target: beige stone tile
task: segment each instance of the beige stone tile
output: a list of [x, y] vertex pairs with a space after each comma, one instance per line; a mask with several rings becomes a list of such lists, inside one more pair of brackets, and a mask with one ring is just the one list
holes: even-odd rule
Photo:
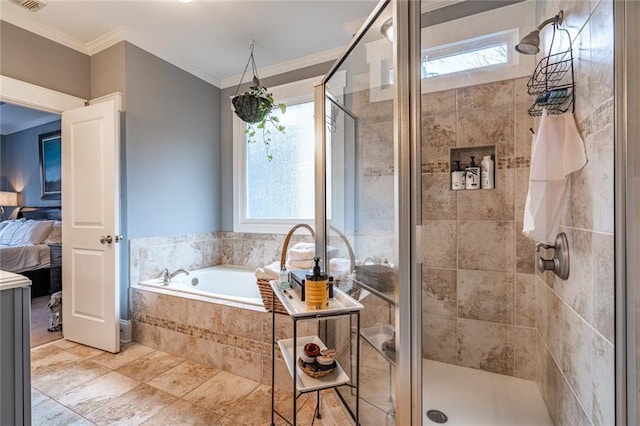
[[61, 349], [68, 349], [78, 345], [78, 343], [74, 342], [64, 339], [59, 339], [51, 344]]
[[181, 397], [218, 373], [219, 370], [205, 365], [189, 361], [185, 361], [146, 383], [174, 396]]
[[114, 370], [128, 363], [144, 356], [154, 351], [153, 349], [135, 342], [131, 342], [126, 344], [121, 345], [121, 351], [116, 354], [105, 352], [93, 358], [92, 361], [105, 367]]
[[530, 77], [527, 77], [514, 80], [515, 100], [515, 156], [520, 157], [531, 158], [531, 148], [533, 135], [529, 129], [535, 129], [535, 119], [528, 114], [528, 110], [535, 101], [535, 97], [528, 94], [528, 90], [527, 83]]
[[132, 303], [129, 309], [133, 313], [139, 315], [148, 315], [152, 317], [157, 317], [159, 304], [158, 302], [159, 294], [154, 292], [144, 290], [135, 288], [131, 288], [131, 299]]
[[106, 374], [70, 390], [57, 398], [57, 401], [81, 415], [85, 415], [99, 408], [110, 401], [137, 387], [141, 383], [113, 371]]
[[146, 382], [152, 379], [174, 367], [184, 361], [184, 359], [180, 357], [159, 351], [155, 351], [136, 359], [115, 370], [119, 373], [132, 378], [140, 382]]
[[516, 274], [516, 310], [515, 317], [516, 325], [531, 327], [536, 327], [536, 292], [535, 283], [536, 277], [532, 274]]
[[180, 268], [186, 269], [190, 271], [200, 269], [203, 267], [203, 262], [202, 241], [190, 241], [188, 242], [182, 242], [175, 245], [174, 250], [174, 259], [173, 270]]
[[[530, 171], [530, 167], [524, 168], [519, 168], [515, 170], [515, 187], [514, 191], [515, 201], [515, 220], [520, 222], [523, 221], [524, 216], [524, 212], [528, 190], [529, 185]], [[522, 228], [517, 231], [521, 232]]]
[[524, 274], [534, 274], [536, 267], [536, 255], [535, 246], [536, 242], [526, 237], [522, 234], [523, 224], [522, 222], [516, 222], [516, 272]]
[[473, 147], [491, 145], [496, 145], [496, 154], [498, 158], [505, 157], [511, 157], [514, 153], [514, 113], [513, 108], [495, 107], [489, 108], [462, 110], [458, 112], [458, 134], [457, 147]]
[[205, 408], [209, 409], [221, 415], [225, 414], [240, 400], [244, 398], [260, 385], [258, 382], [234, 375], [225, 371], [222, 371], [204, 383], [185, 395], [183, 399]]
[[132, 332], [133, 340], [147, 347], [154, 349], [158, 349], [160, 346], [160, 340], [159, 327], [138, 321], [134, 319], [132, 322]]
[[78, 344], [65, 350], [76, 355], [82, 359], [89, 359], [94, 358], [104, 353], [104, 351], [88, 346]]
[[250, 351], [230, 346], [223, 346], [223, 370], [252, 380], [257, 382], [261, 380], [262, 376], [262, 358], [261, 354], [254, 351]]
[[517, 377], [530, 380], [534, 380], [537, 378], [536, 363], [535, 357], [536, 333], [535, 328], [523, 327], [516, 326], [514, 330], [515, 348], [515, 368], [514, 375]]
[[422, 95], [423, 112], [422, 119], [422, 163], [439, 162], [449, 162], [449, 149], [456, 146], [456, 90], [447, 90], [449, 91], [433, 92]]
[[180, 332], [162, 328], [158, 329], [160, 349], [166, 352], [174, 355], [183, 356], [189, 352], [188, 343], [188, 335]]
[[513, 222], [467, 221], [459, 221], [458, 226], [458, 268], [463, 269], [492, 271], [515, 272], [515, 226]]
[[142, 384], [134, 389], [112, 400], [95, 410], [85, 416], [89, 420], [98, 425], [129, 424], [139, 424], [150, 418], [167, 406], [174, 402], [176, 398], [148, 385]]
[[436, 174], [422, 174], [422, 220], [449, 220], [456, 217], [456, 191], [451, 190], [451, 181], [450, 174], [446, 173], [440, 173]]
[[393, 164], [394, 160], [393, 127], [392, 121], [367, 123], [359, 127], [359, 135], [360, 139], [367, 142], [362, 144], [362, 149], [361, 164], [365, 164], [369, 167], [385, 167]]
[[514, 375], [514, 326], [474, 320], [459, 318], [457, 322], [458, 364], [468, 367], [509, 375]]
[[567, 309], [560, 298], [553, 291], [547, 291], [546, 294], [547, 301], [546, 301], [548, 317], [548, 333], [546, 341], [551, 354], [557, 362], [561, 362], [564, 349], [565, 340], [564, 333], [565, 328], [564, 326], [566, 313]]
[[457, 244], [456, 221], [448, 220], [450, 221], [423, 221], [423, 241], [424, 253], [423, 262], [424, 266], [432, 268], [442, 268], [455, 269], [457, 256], [456, 252]]
[[50, 400], [50, 398], [42, 393], [36, 389], [32, 387], [31, 390], [31, 403], [32, 407], [34, 407], [39, 404], [45, 401]]
[[213, 332], [222, 332], [222, 326], [221, 305], [197, 300], [187, 300], [187, 324], [190, 326], [195, 327]]
[[260, 341], [264, 340], [262, 335], [263, 329], [262, 320], [264, 313], [227, 306], [222, 306], [222, 311], [223, 332], [230, 335], [242, 337], [253, 340]]
[[593, 323], [595, 328], [610, 342], [614, 342], [615, 338], [614, 333], [614, 297], [615, 291], [614, 287], [615, 283], [614, 278], [614, 239], [612, 235], [595, 234], [594, 232], [592, 241], [593, 275], [593, 301], [594, 305], [593, 312]]
[[223, 369], [223, 344], [200, 338], [193, 336], [188, 336], [188, 344], [189, 350], [187, 354], [188, 358], [193, 361], [218, 369]]
[[54, 398], [66, 392], [105, 374], [110, 371], [106, 368], [89, 360], [84, 361], [68, 361], [51, 365], [45, 368], [32, 369], [32, 386], [47, 395]]
[[[286, 365], [285, 362], [276, 355], [275, 370], [275, 386], [279, 389], [289, 391], [292, 389], [292, 378]], [[272, 366], [270, 353], [269, 355], [263, 355], [262, 360], [262, 376], [261, 383], [269, 385], [271, 384], [271, 372]], [[276, 351], [280, 350], [276, 346]]]
[[462, 220], [513, 220], [514, 216], [514, 190], [515, 170], [496, 170], [496, 189], [457, 191], [457, 219]]
[[422, 331], [423, 341], [423, 357], [433, 360], [453, 364], [457, 363], [456, 318], [445, 317], [437, 315], [428, 314], [424, 314]]
[[593, 368], [592, 372], [593, 400], [593, 410], [592, 417], [594, 425], [603, 425], [610, 424], [615, 417], [615, 366], [614, 349], [613, 345], [608, 342], [596, 333], [593, 333], [592, 342], [592, 354]]
[[31, 350], [31, 367], [33, 372], [37, 374], [41, 369], [45, 369], [50, 366], [72, 362], [77, 362], [82, 361], [80, 357], [64, 350], [54, 345], [46, 345], [35, 348]]
[[593, 282], [592, 233], [587, 231], [561, 227], [560, 230], [566, 232], [569, 245], [570, 255], [570, 275], [566, 281], [556, 280], [559, 285], [559, 290], [558, 292], [564, 301], [588, 322], [592, 322], [593, 312]]
[[487, 272], [463, 270], [458, 270], [457, 279], [458, 317], [509, 324], [514, 324], [515, 302], [515, 275], [510, 273]]
[[457, 90], [457, 110], [481, 109], [491, 107], [512, 108], [514, 99], [514, 80], [506, 80], [472, 86], [463, 87]]
[[423, 313], [428, 313], [454, 317], [457, 315], [457, 274], [456, 270], [439, 269], [423, 268], [422, 281], [422, 309]]
[[37, 405], [32, 411], [32, 425], [62, 425], [87, 426], [92, 425], [92, 423], [53, 400], [49, 399]]
[[174, 244], [164, 244], [147, 247], [140, 248], [140, 279], [145, 280], [159, 277], [165, 268], [170, 269], [174, 262]]
[[189, 425], [194, 426], [201, 426], [220, 425], [220, 415], [212, 411], [183, 400], [178, 399], [141, 424], [147, 426], [155, 426], [178, 425], [185, 426]]
[[600, 1], [595, 8], [587, 28], [590, 32], [589, 47], [588, 52], [590, 56], [587, 69], [586, 69], [590, 91], [589, 92], [590, 104], [596, 106], [609, 99], [614, 95], [614, 68], [613, 63], [614, 41], [613, 26], [613, 2], [609, 1]]
[[[261, 385], [256, 388], [247, 396], [241, 400], [226, 413], [225, 417], [234, 419], [241, 424], [254, 425], [271, 425], [271, 386]], [[291, 418], [292, 408], [292, 398], [290, 393], [275, 388], [275, 407], [278, 412], [287, 418]]]
[[187, 300], [186, 298], [162, 294], [158, 294], [158, 300], [157, 317], [163, 319], [174, 322], [175, 324], [182, 325], [187, 325]]
[[564, 341], [562, 356], [562, 369], [567, 380], [573, 389], [583, 407], [586, 411], [587, 416], [591, 418], [593, 397], [592, 388], [592, 362], [591, 355], [592, 345], [591, 341], [592, 335], [592, 328], [571, 310], [565, 310], [563, 335]]

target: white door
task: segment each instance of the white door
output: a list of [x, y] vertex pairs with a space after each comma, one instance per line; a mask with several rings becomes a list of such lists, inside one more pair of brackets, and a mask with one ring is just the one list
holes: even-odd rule
[[66, 111], [62, 115], [62, 162], [63, 272], [63, 332], [66, 339], [114, 353], [119, 351], [119, 192], [119, 124], [117, 107], [113, 99], [85, 107]]

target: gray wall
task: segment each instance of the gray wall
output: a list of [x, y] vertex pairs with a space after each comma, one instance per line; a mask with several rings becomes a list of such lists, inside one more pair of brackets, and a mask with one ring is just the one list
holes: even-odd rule
[[[25, 206], [60, 206], [60, 200], [41, 200], [41, 193], [39, 154], [39, 142], [38, 135], [60, 130], [60, 119], [50, 123], [4, 136], [2, 140], [2, 159], [0, 171], [0, 190], [17, 191], [21, 193], [21, 204]], [[12, 209], [7, 208], [7, 216]]]
[[4, 21], [0, 21], [0, 74], [82, 98], [87, 100], [90, 96], [90, 65], [88, 56], [10, 24]]
[[[221, 100], [221, 110], [220, 114], [221, 120], [221, 138], [222, 142], [220, 154], [221, 156], [220, 170], [221, 174], [221, 231], [233, 231], [233, 145], [233, 113], [231, 103], [231, 97], [235, 95], [237, 86], [233, 86], [222, 90], [220, 98]], [[324, 76], [328, 71], [334, 61], [331, 61], [315, 65], [270, 77], [261, 79], [261, 84], [268, 88], [318, 76]], [[240, 94], [248, 89], [249, 84], [245, 84], [240, 87]]]
[[220, 89], [213, 86], [127, 42], [125, 49], [126, 75], [126, 161], [128, 238], [133, 238], [214, 232], [220, 230], [220, 181]]
[[[90, 57], [91, 89], [91, 99], [116, 92], [125, 93], [125, 73], [126, 69], [125, 56], [125, 42], [121, 42]], [[123, 109], [126, 110], [126, 104]]]

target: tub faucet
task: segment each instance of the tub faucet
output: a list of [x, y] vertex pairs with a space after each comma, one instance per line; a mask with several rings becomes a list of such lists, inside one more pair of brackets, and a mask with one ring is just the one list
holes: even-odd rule
[[183, 274], [188, 275], [191, 273], [187, 270], [182, 268], [180, 268], [169, 274], [169, 281], [176, 276], [181, 273], [185, 273]]
[[163, 283], [163, 285], [166, 286], [169, 284], [171, 278], [169, 272], [167, 268], [166, 268], [162, 271], [161, 276]]

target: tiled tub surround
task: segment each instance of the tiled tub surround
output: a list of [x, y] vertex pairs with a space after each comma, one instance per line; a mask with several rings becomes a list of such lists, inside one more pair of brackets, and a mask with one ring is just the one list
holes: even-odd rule
[[[424, 253], [423, 268], [423, 356], [428, 359], [528, 379], [535, 379], [535, 307], [534, 242], [521, 236], [524, 203], [528, 181], [533, 120], [527, 113], [531, 100], [526, 91], [527, 77], [425, 94], [422, 99], [423, 117], [423, 200], [422, 204]], [[481, 146], [496, 145], [496, 188], [491, 190], [450, 190], [449, 149]]]
[[[272, 315], [261, 308], [240, 308], [210, 301], [200, 300], [161, 293], [157, 291], [138, 288], [130, 288], [131, 316], [133, 327], [133, 340], [143, 345], [242, 376], [263, 383], [270, 384], [271, 374], [271, 333]], [[276, 384], [284, 389], [289, 389], [291, 380], [279, 351], [276, 349]], [[280, 339], [292, 337], [292, 324], [290, 318], [278, 314], [276, 318], [276, 339]], [[314, 322], [301, 322], [298, 326], [298, 336], [318, 333]]]
[[[199, 296], [182, 297], [171, 294], [163, 289], [142, 289], [134, 285], [130, 289], [130, 315], [133, 331], [133, 340], [144, 345], [243, 376], [264, 383], [270, 383], [271, 349], [271, 315], [262, 307], [237, 307], [223, 301], [211, 301]], [[130, 246], [130, 283], [158, 277], [164, 268], [171, 270], [182, 268], [193, 270], [220, 264], [232, 264], [256, 267], [279, 260], [285, 236], [278, 234], [250, 234], [221, 232], [173, 237], [158, 237], [132, 240]], [[290, 376], [283, 361], [279, 359], [276, 364], [276, 384], [289, 390]], [[276, 339], [291, 337], [291, 322], [288, 318], [278, 316]], [[310, 236], [301, 232], [293, 236], [290, 246], [299, 241], [310, 241]], [[309, 334], [309, 328], [315, 328], [309, 323], [300, 323], [299, 336]], [[280, 359], [280, 353], [276, 350], [276, 357]]]

